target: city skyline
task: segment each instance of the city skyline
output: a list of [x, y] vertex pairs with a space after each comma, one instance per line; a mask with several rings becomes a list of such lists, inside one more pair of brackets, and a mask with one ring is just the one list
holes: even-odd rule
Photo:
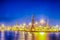
[[60, 40], [60, 1], [58, 0], [0, 0], [0, 40]]

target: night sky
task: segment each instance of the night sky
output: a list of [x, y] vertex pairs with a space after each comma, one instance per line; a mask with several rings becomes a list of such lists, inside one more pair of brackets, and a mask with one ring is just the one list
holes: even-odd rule
[[31, 18], [34, 13], [35, 21], [38, 21], [38, 23], [41, 18], [48, 19], [49, 20], [49, 24], [52, 25], [56, 25], [56, 24], [60, 25], [60, 1], [54, 0], [56, 1], [52, 0], [0, 0], [0, 23], [9, 24], [9, 25], [12, 24], [16, 24], [17, 21], [19, 24], [26, 22], [26, 23], [31, 22]]

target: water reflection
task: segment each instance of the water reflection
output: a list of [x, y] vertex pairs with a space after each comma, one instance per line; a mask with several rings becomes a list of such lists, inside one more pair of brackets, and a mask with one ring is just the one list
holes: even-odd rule
[[56, 33], [56, 36], [57, 40], [60, 40], [60, 33]]
[[56, 34], [54, 33], [50, 33], [49, 38], [51, 40], [57, 40]]
[[5, 31], [5, 35], [4, 33], [5, 37], [5, 40], [13, 40], [14, 38], [14, 33], [11, 31]]
[[[60, 33], [41, 33], [41, 32], [35, 32], [34, 35], [35, 36], [35, 40], [60, 40]], [[4, 40], [18, 40], [23, 35], [19, 36], [19, 32], [16, 33], [11, 31], [6, 31], [4, 32]], [[25, 33], [25, 39], [22, 40], [32, 40], [33, 37], [28, 34], [28, 35]], [[0, 40], [1, 40], [1, 32], [0, 32]], [[32, 37], [31, 39], [27, 39], [28, 37]], [[29, 35], [29, 36], [28, 36]]]
[[1, 30], [0, 32], [0, 40], [1, 40]]

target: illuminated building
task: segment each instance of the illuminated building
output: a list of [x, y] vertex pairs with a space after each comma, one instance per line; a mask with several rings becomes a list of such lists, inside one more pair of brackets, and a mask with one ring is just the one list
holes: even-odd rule
[[[28, 32], [29, 29], [29, 33], [31, 31], [33, 32], [34, 29], [34, 32], [60, 32], [60, 27], [58, 27], [56, 26], [56, 27], [54, 27], [52, 26], [52, 27], [48, 26], [48, 22], [45, 24], [45, 26], [42, 27], [40, 24], [38, 27], [35, 26], [35, 24], [34, 24], [34, 19], [32, 18], [32, 23], [30, 23], [28, 29], [27, 28], [24, 23], [24, 25], [21, 25], [20, 26], [18, 25], [18, 27], [16, 25], [11, 27], [10, 26], [7, 26], [7, 27], [4, 26], [4, 27], [1, 26], [0, 28], [0, 31], [4, 30], [3, 31], [7, 31], [8, 29], [9, 31], [18, 31], [19, 30], [19, 31], [27, 31]], [[38, 28], [40, 30], [36, 31], [37, 29], [36, 28]], [[25, 27], [24, 26], [25, 26]], [[41, 29], [41, 30], [40, 29]], [[45, 30], [46, 29], [46, 30]]]

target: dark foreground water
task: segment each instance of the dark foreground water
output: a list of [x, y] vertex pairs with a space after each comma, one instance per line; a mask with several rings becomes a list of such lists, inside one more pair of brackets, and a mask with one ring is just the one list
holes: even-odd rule
[[[29, 36], [27, 37], [28, 34], [22, 34], [19, 32], [15, 33], [17, 32], [8, 31], [6, 31], [5, 30], [4, 35], [0, 32], [0, 40], [33, 40], [31, 39], [32, 37], [32, 36]], [[60, 33], [46, 33], [44, 37], [44, 34], [42, 34], [44, 33], [40, 34], [40, 36], [35, 36], [35, 40], [56, 40], [60, 40]], [[30, 39], [27, 38], [30, 37], [31, 37]], [[25, 39], [22, 39], [23, 37]], [[25, 35], [24, 37], [22, 36]], [[39, 34], [38, 33], [38, 35], [39, 35]], [[42, 35], [42, 36], [41, 37], [41, 35]], [[45, 38], [46, 39], [44, 39], [44, 38]], [[21, 39], [20, 39], [20, 38], [21, 38]]]

